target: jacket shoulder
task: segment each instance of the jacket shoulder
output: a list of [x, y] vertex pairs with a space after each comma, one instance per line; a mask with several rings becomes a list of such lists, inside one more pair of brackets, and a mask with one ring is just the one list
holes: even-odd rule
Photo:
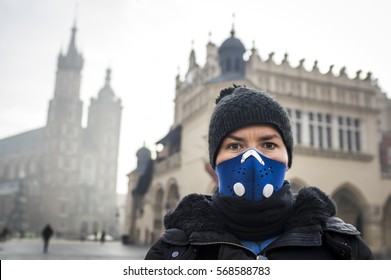
[[332, 251], [341, 259], [350, 259], [361, 260], [374, 259], [373, 255], [369, 247], [360, 236], [360, 233], [353, 225], [346, 223], [341, 219], [337, 217], [329, 217], [326, 221], [323, 227], [323, 234], [325, 243], [328, 248]]
[[145, 259], [148, 260], [190, 260], [196, 258], [196, 250], [190, 245], [188, 237], [182, 229], [172, 228], [165, 231], [163, 235], [153, 244], [147, 253]]
[[360, 235], [360, 232], [353, 225], [346, 223], [341, 219], [338, 217], [334, 216], [326, 219], [324, 224], [323, 227], [323, 231], [331, 232], [335, 232], [343, 234], [352, 235]]
[[188, 237], [184, 231], [180, 229], [176, 228], [169, 228], [171, 229], [167, 229], [161, 237], [162, 241], [169, 244], [176, 245], [185, 246], [189, 244], [189, 240]]

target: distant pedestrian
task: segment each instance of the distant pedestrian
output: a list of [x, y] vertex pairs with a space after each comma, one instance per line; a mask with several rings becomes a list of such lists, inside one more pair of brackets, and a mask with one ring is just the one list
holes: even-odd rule
[[104, 244], [106, 237], [106, 232], [103, 230], [101, 234], [100, 241], [103, 245]]
[[9, 234], [9, 231], [7, 227], [5, 227], [2, 231], [0, 235], [0, 240], [1, 242], [5, 242], [6, 241]]
[[86, 233], [82, 232], [80, 236], [80, 239], [83, 243], [86, 239]]
[[53, 234], [53, 230], [50, 225], [51, 224], [47, 224], [43, 229], [41, 234], [44, 242], [44, 246], [43, 251], [45, 253], [47, 253], [50, 239], [52, 236]]

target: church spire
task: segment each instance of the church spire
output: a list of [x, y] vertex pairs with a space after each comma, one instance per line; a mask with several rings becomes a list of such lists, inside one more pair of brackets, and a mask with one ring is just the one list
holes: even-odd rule
[[71, 30], [71, 37], [69, 45], [67, 54], [68, 56], [75, 55], [77, 54], [76, 43], [76, 34], [77, 30], [76, 26], [76, 22], [75, 22]]
[[106, 73], [106, 77], [105, 79], [106, 85], [110, 85], [111, 77], [111, 69], [109, 68], [107, 68]]
[[198, 67], [196, 60], [196, 56], [194, 48], [194, 41], [192, 41], [192, 48], [189, 58], [189, 71], [194, 68]]
[[76, 26], [76, 22], [74, 22], [74, 24], [71, 30], [71, 36], [67, 53], [68, 54], [64, 55], [60, 53], [58, 60], [58, 70], [62, 69], [63, 70], [70, 70], [79, 71], [83, 68], [84, 60], [82, 56], [78, 51], [76, 45], [76, 34], [77, 30]]
[[77, 19], [78, 5], [76, 4], [75, 8], [75, 12], [73, 26], [71, 29], [71, 36], [69, 45], [67, 54], [69, 55], [67, 56], [73, 55], [77, 55], [76, 41], [77, 23]]

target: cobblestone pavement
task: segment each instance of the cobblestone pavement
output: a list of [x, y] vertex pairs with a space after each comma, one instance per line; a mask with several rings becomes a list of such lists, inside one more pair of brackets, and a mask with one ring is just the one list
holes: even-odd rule
[[143, 260], [148, 248], [146, 247], [124, 245], [118, 241], [105, 242], [104, 244], [94, 241], [74, 241], [58, 239], [53, 239], [50, 241], [49, 248], [47, 253], [43, 253], [43, 242], [39, 239], [11, 239], [4, 242], [0, 243], [0, 260], [42, 260], [46, 259], [51, 260]]

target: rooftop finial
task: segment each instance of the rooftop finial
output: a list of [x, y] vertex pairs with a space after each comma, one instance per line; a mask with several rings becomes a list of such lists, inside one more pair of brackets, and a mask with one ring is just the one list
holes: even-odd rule
[[235, 34], [235, 30], [234, 26], [235, 20], [235, 13], [233, 13], [232, 16], [232, 21], [233, 19], [232, 23], [231, 36], [233, 37]]
[[301, 59], [300, 59], [299, 63], [298, 68], [303, 68], [304, 66], [305, 59], [303, 58]]
[[344, 66], [340, 69], [339, 76], [346, 76], [346, 67]]
[[288, 62], [288, 54], [286, 51], [284, 54], [284, 57], [282, 61], [282, 64], [284, 64]]
[[362, 70], [358, 70], [357, 72], [356, 70], [356, 75], [355, 79], [360, 79], [360, 77]]
[[371, 72], [367, 72], [367, 75], [365, 79], [367, 81], [371, 81], [372, 75], [372, 73]]
[[319, 69], [318, 66], [318, 60], [315, 60], [314, 63], [312, 70], [318, 70]]
[[107, 67], [106, 74], [106, 79], [105, 77], [106, 84], [109, 84], [111, 79], [111, 71], [110, 66], [108, 69]]

